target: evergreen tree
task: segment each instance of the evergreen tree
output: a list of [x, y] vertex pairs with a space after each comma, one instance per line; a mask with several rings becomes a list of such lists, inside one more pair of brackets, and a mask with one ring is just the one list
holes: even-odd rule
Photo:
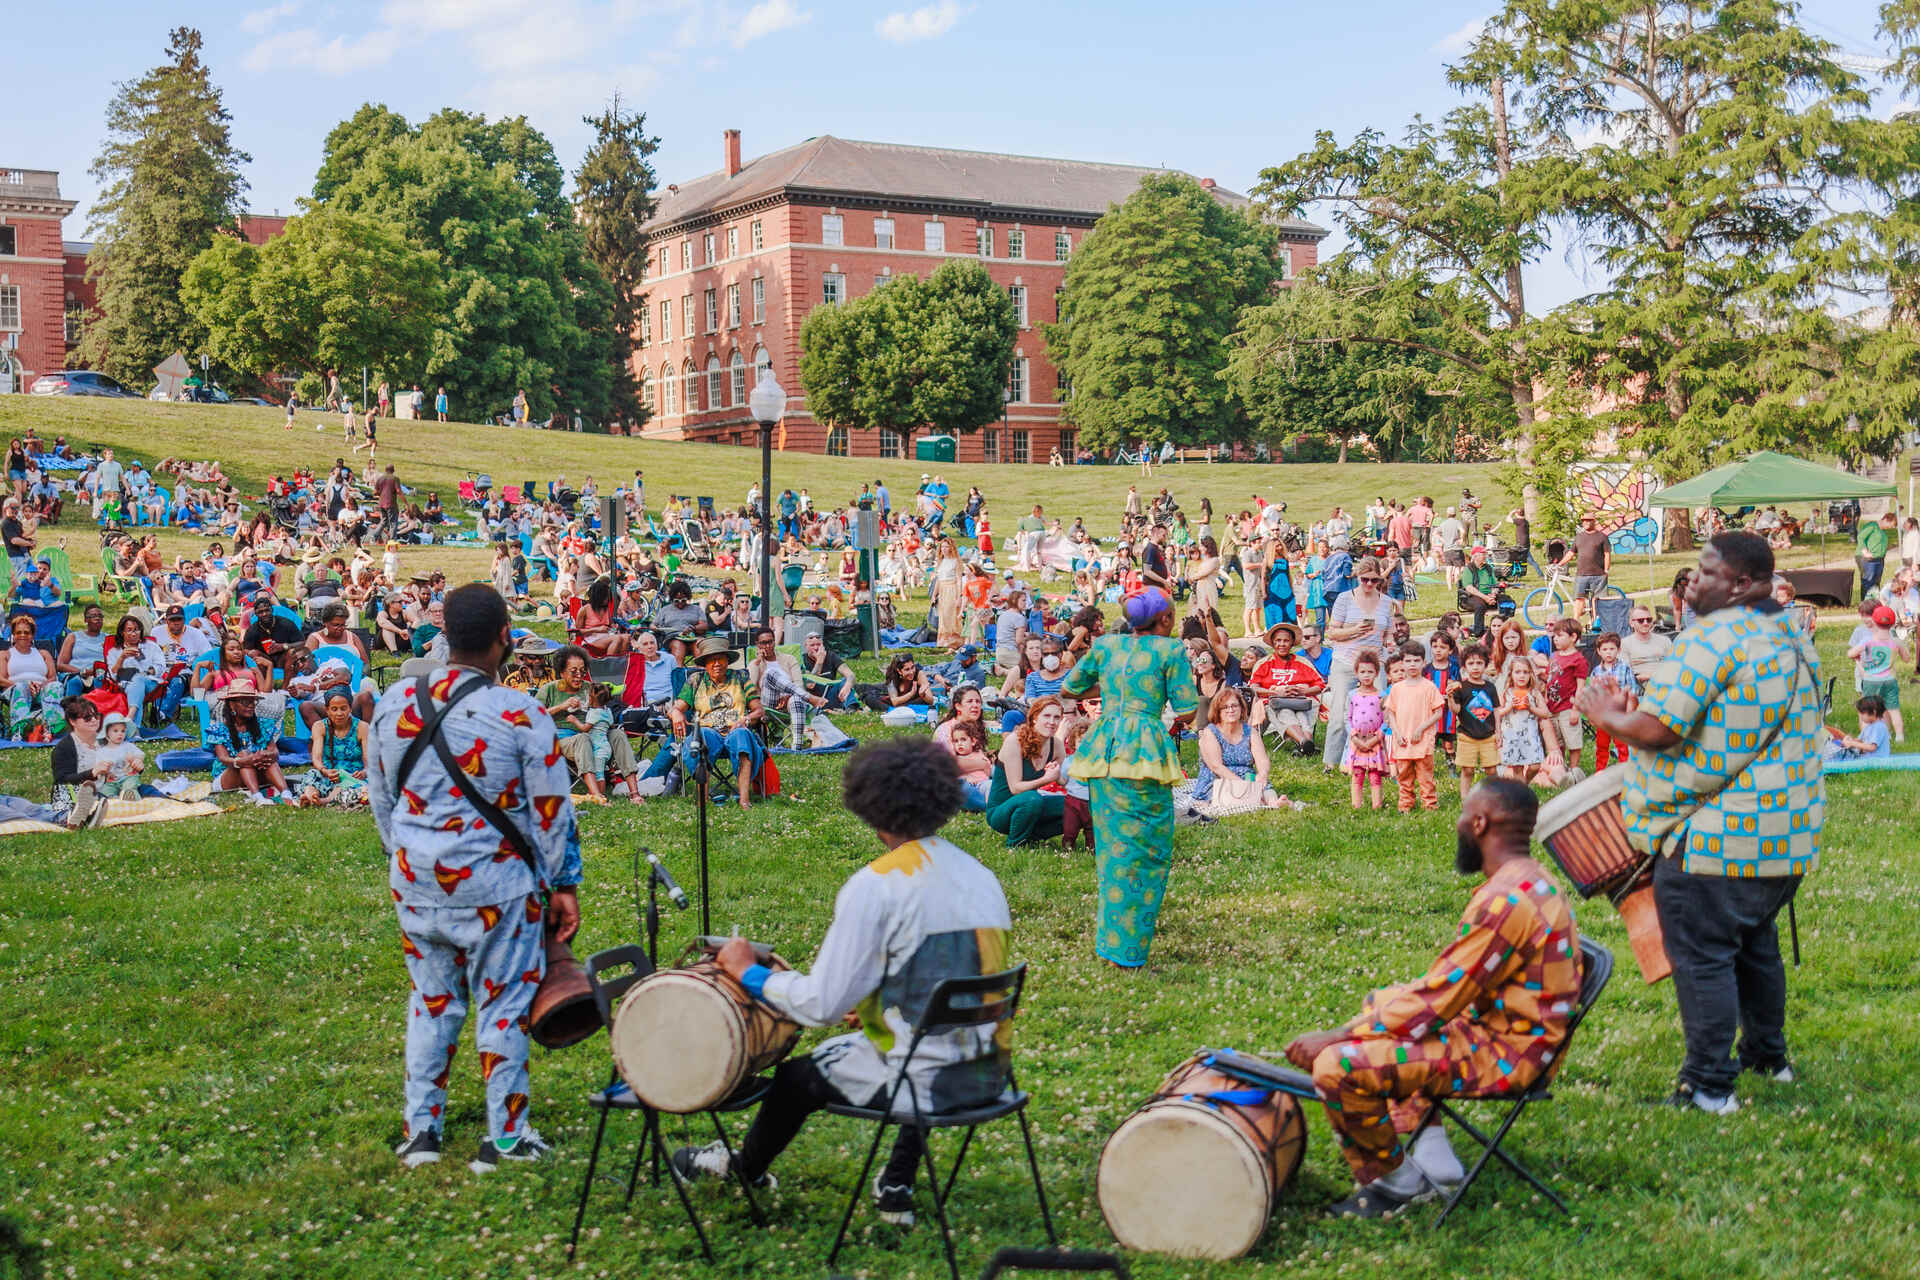
[[151, 369], [176, 350], [191, 354], [203, 350], [205, 331], [181, 301], [180, 281], [188, 265], [223, 232], [235, 231], [245, 187], [239, 168], [251, 159], [233, 145], [222, 97], [201, 58], [202, 38], [197, 30], [184, 27], [171, 31], [166, 62], [134, 81], [121, 84], [106, 113], [107, 141], [89, 172], [103, 185], [88, 225], [95, 242], [87, 270], [96, 291], [98, 314], [90, 319], [78, 354], [81, 362], [139, 388], [152, 381]]
[[644, 423], [647, 415], [641, 404], [634, 368], [633, 344], [638, 320], [648, 302], [643, 283], [648, 260], [643, 226], [654, 216], [656, 175], [648, 159], [658, 148], [658, 139], [646, 135], [644, 113], [625, 111], [617, 94], [604, 112], [583, 120], [594, 128], [595, 138], [575, 175], [574, 205], [584, 232], [586, 250], [612, 290], [612, 335], [615, 363], [612, 373], [612, 415], [636, 426]]
[[1223, 376], [1231, 336], [1243, 307], [1266, 300], [1278, 279], [1275, 233], [1251, 214], [1227, 208], [1190, 177], [1162, 173], [1147, 177], [1126, 202], [1109, 210], [1074, 255], [1064, 278], [1060, 321], [1045, 330], [1054, 363], [1073, 389], [1063, 408], [1063, 420], [1080, 429], [1082, 442], [1099, 449], [1134, 442], [1216, 443], [1245, 438], [1248, 424], [1232, 386]]

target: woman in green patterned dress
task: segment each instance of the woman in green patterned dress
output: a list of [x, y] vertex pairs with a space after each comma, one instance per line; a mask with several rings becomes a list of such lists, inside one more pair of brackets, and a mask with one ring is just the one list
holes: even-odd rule
[[1183, 778], [1177, 744], [1161, 721], [1162, 708], [1170, 703], [1177, 715], [1188, 715], [1198, 706], [1195, 685], [1184, 646], [1172, 637], [1173, 605], [1164, 592], [1151, 588], [1128, 597], [1122, 606], [1131, 632], [1099, 636], [1069, 675], [1061, 692], [1075, 698], [1099, 691], [1102, 712], [1071, 757], [1073, 777], [1088, 784], [1094, 821], [1099, 890], [1095, 953], [1115, 966], [1132, 969], [1146, 964], [1171, 862], [1175, 819], [1171, 787]]

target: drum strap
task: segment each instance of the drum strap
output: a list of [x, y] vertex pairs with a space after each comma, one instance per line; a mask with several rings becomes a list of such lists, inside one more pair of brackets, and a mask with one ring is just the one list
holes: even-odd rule
[[1266, 1089], [1248, 1088], [1235, 1090], [1223, 1090], [1194, 1094], [1181, 1095], [1184, 1100], [1224, 1104], [1240, 1107], [1263, 1106], [1272, 1098], [1274, 1091]]
[[396, 801], [425, 747], [431, 746], [455, 787], [456, 792], [491, 826], [501, 833], [503, 839], [526, 863], [537, 884], [545, 883], [530, 844], [523, 833], [498, 807], [481, 795], [478, 787], [461, 783], [466, 776], [445, 741], [442, 728], [446, 716], [462, 699], [490, 685], [484, 678], [471, 679], [457, 689], [435, 710], [426, 678], [416, 680], [416, 703], [424, 727], [405, 752], [396, 770], [395, 787]]

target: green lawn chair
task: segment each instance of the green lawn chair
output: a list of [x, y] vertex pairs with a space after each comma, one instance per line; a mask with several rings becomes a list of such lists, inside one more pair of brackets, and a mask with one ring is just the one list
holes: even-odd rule
[[96, 596], [103, 605], [111, 598], [134, 604], [145, 605], [149, 603], [142, 585], [138, 580], [120, 576], [116, 570], [114, 552], [110, 547], [103, 547], [101, 554], [103, 571], [97, 580]]
[[64, 547], [55, 547], [45, 550], [55, 576], [62, 586], [65, 599], [70, 604], [76, 602], [83, 596], [98, 598], [96, 575], [75, 575], [72, 569], [69, 554]]

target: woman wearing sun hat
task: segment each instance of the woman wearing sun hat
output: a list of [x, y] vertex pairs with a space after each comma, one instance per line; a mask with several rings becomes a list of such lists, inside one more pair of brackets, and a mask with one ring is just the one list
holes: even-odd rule
[[1100, 958], [1125, 969], [1146, 964], [1171, 862], [1174, 827], [1173, 784], [1183, 779], [1178, 747], [1161, 721], [1162, 709], [1170, 703], [1177, 716], [1191, 715], [1197, 705], [1193, 675], [1183, 643], [1172, 637], [1173, 602], [1159, 589], [1149, 588], [1127, 597], [1122, 605], [1129, 631], [1099, 636], [1069, 674], [1061, 692], [1070, 698], [1101, 694], [1101, 714], [1074, 751], [1072, 776], [1088, 783], [1094, 820], [1099, 895], [1095, 949]]

